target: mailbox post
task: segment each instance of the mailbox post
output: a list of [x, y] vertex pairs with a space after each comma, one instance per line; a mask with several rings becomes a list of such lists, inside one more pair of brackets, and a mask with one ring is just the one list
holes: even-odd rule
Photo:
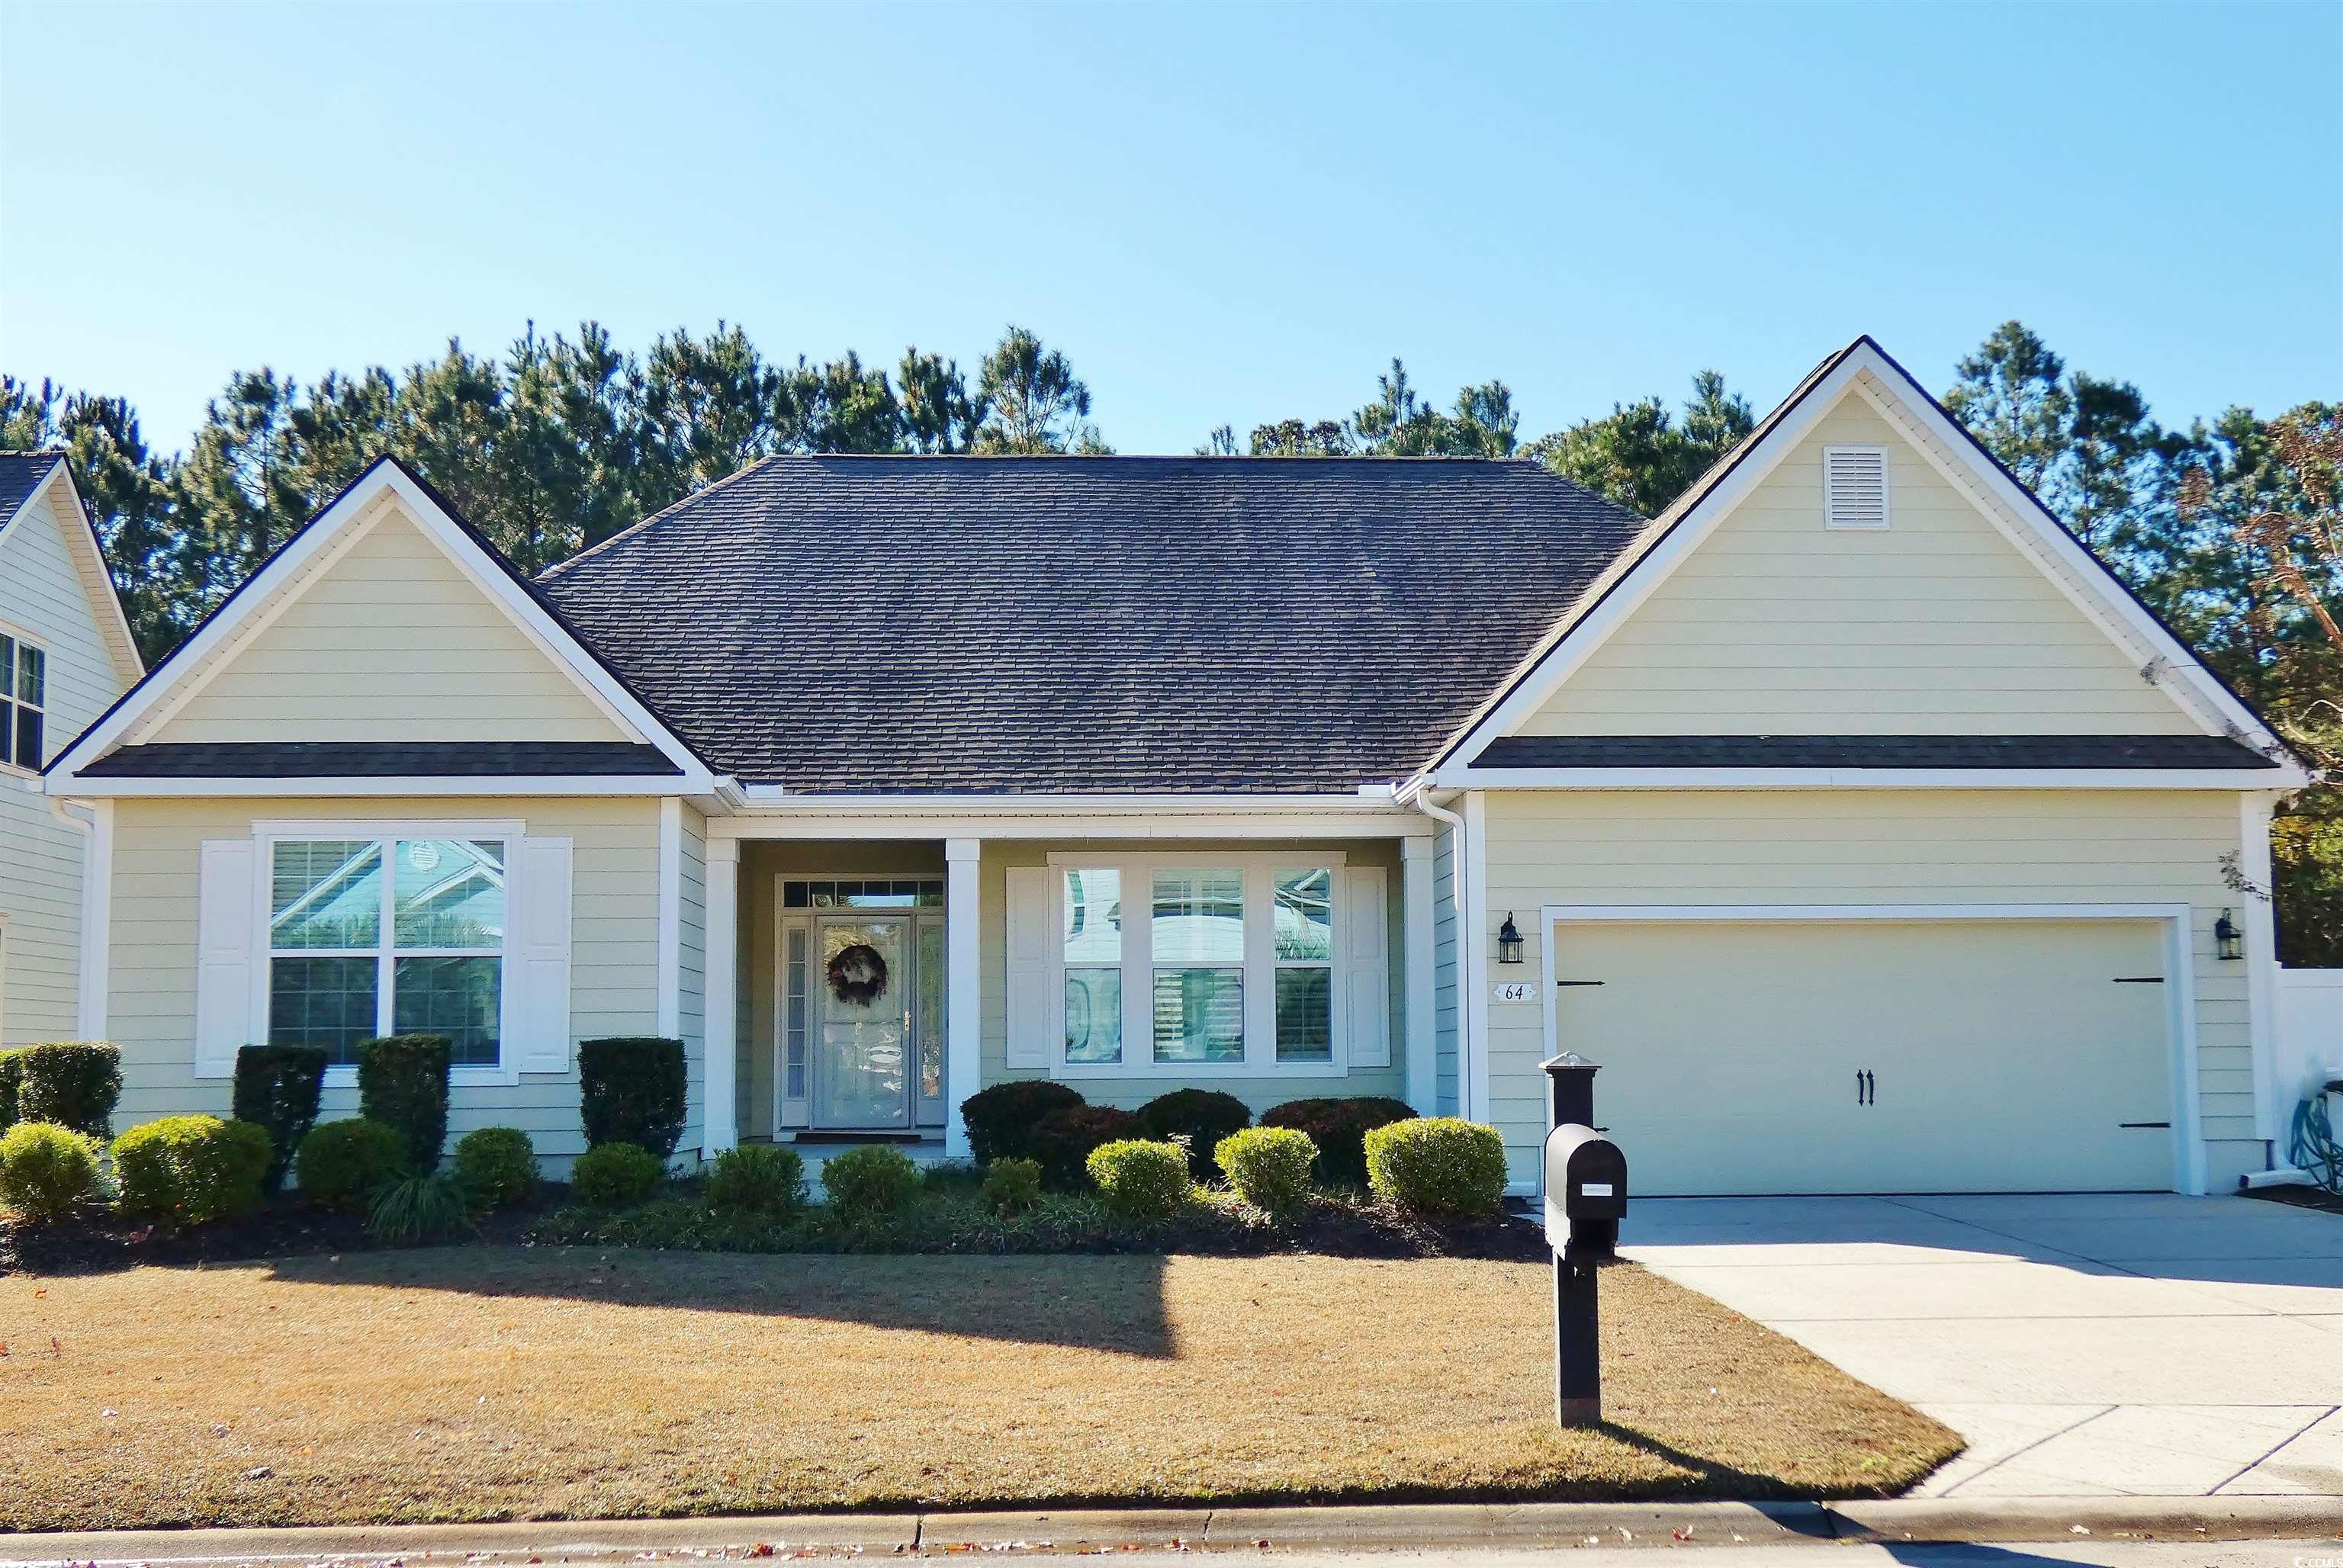
[[1601, 1419], [1599, 1343], [1598, 1266], [1614, 1257], [1619, 1221], [1624, 1215], [1627, 1190], [1624, 1154], [1593, 1127], [1593, 1081], [1597, 1066], [1568, 1051], [1542, 1064], [1550, 1078], [1552, 1121], [1544, 1149], [1544, 1219], [1554, 1259], [1556, 1329], [1556, 1419], [1564, 1425], [1593, 1424]]

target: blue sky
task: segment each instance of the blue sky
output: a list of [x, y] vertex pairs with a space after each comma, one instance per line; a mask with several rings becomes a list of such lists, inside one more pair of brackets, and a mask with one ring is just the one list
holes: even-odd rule
[[2081, 368], [2137, 381], [2165, 419], [2343, 395], [2343, 6], [1613, 6], [552, 7], [143, 9], [0, 5], [0, 369], [132, 397], [157, 446], [178, 446], [230, 371], [266, 363], [297, 377], [431, 356], [451, 333], [481, 350], [590, 315], [638, 348], [661, 329], [739, 321], [769, 353], [893, 360], [907, 342], [973, 362], [1011, 320], [1065, 348], [1092, 388], [1102, 433], [1123, 451], [1187, 451], [1215, 425], [1348, 412], [1394, 353], [1433, 395], [1493, 375], [1513, 386], [1529, 436], [1717, 367], [1763, 408], [1833, 347], [1869, 330], [1935, 388], [1995, 323], [2018, 316]]

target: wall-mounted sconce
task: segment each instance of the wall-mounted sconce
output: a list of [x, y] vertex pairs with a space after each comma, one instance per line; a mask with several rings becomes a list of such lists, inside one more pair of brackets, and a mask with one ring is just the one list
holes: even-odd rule
[[1497, 940], [1498, 952], [1497, 960], [1500, 964], [1515, 965], [1523, 962], [1523, 940], [1514, 922], [1513, 914], [1509, 912], [1499, 931]]
[[2232, 918], [2232, 911], [2225, 908], [2216, 923], [2214, 929], [2217, 958], [2226, 960], [2240, 960], [2244, 957], [2242, 935]]

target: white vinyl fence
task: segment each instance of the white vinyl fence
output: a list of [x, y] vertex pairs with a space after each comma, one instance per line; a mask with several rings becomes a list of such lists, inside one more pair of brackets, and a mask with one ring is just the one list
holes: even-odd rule
[[2343, 970], [2279, 970], [2274, 1082], [2281, 1128], [2289, 1123], [2296, 1105], [2327, 1081], [2343, 1076]]

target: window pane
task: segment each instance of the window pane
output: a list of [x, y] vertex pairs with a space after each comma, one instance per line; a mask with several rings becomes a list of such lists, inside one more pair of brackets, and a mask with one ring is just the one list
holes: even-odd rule
[[1242, 873], [1232, 869], [1191, 871], [1159, 870], [1154, 875], [1151, 935], [1152, 955], [1157, 962], [1242, 962], [1244, 956]]
[[270, 994], [269, 1042], [324, 1047], [333, 1066], [356, 1066], [357, 1043], [377, 1035], [377, 961], [372, 958], [277, 958], [270, 962]]
[[13, 680], [15, 665], [15, 638], [0, 634], [0, 698], [9, 698], [14, 696]]
[[787, 1004], [786, 1029], [787, 1034], [785, 1098], [800, 1101], [806, 1094], [808, 1000], [806, 988], [808, 933], [801, 925], [789, 930], [787, 941], [786, 977]]
[[0, 701], [0, 764], [13, 761], [14, 705], [6, 701]]
[[375, 947], [380, 940], [380, 845], [363, 841], [280, 842], [274, 846], [272, 867], [271, 946], [277, 950]]
[[1064, 874], [1063, 955], [1069, 962], [1119, 963], [1122, 956], [1122, 940], [1120, 871], [1112, 869], [1068, 869]]
[[1159, 969], [1154, 975], [1153, 1005], [1153, 1052], [1156, 1062], [1241, 1062], [1243, 1059], [1242, 969]]
[[1275, 953], [1279, 960], [1329, 961], [1332, 956], [1331, 871], [1322, 868], [1309, 870], [1279, 873], [1275, 879], [1273, 905]]
[[15, 716], [15, 740], [13, 758], [15, 765], [27, 769], [39, 769], [43, 759], [43, 713], [38, 709], [18, 706]]
[[18, 701], [37, 706], [45, 706], [45, 656], [44, 651], [32, 646], [19, 644], [19, 676], [16, 693]]
[[442, 1035], [452, 1040], [452, 1065], [496, 1067], [498, 1063], [501, 960], [494, 957], [398, 958], [394, 964], [393, 1031]]
[[1082, 968], [1065, 970], [1065, 1060], [1070, 1063], [1113, 1063], [1121, 1061], [1122, 990], [1120, 968]]
[[931, 920], [919, 925], [917, 941], [919, 979], [918, 1016], [920, 1079], [919, 1093], [922, 1099], [940, 1099], [943, 1091], [944, 1009], [946, 971], [945, 930], [941, 924]]
[[412, 839], [396, 843], [394, 923], [396, 945], [401, 948], [498, 949], [502, 944], [506, 905], [504, 849], [500, 842], [445, 839]]
[[1281, 969], [1276, 975], [1276, 1059], [1281, 1062], [1332, 1062], [1331, 970], [1319, 968]]

